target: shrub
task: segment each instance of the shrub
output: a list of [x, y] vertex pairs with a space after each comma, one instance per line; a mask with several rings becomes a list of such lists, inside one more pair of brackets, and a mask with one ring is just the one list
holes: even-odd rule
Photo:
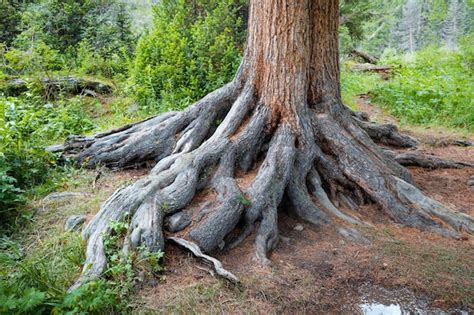
[[222, 1], [206, 0], [195, 1], [195, 7], [191, 6], [184, 0], [173, 1], [169, 0], [163, 0], [154, 8], [154, 22], [153, 29], [139, 40], [131, 73], [131, 84], [133, 92], [142, 106], [146, 109], [154, 111], [159, 110], [181, 109], [232, 79], [240, 62], [245, 33], [242, 29], [242, 22], [239, 16], [241, 1], [229, 0]]
[[44, 103], [42, 97], [30, 95], [22, 98], [0, 97], [0, 197], [0, 201], [2, 221], [3, 224], [7, 210], [10, 210], [24, 199], [19, 195], [23, 191], [43, 182], [48, 178], [48, 173], [56, 164], [56, 157], [52, 154], [45, 151], [44, 147], [52, 142], [63, 138], [70, 134], [76, 134], [92, 129], [93, 125], [83, 108], [80, 99], [60, 100], [54, 103]]
[[466, 63], [465, 52], [450, 52], [439, 49], [432, 48], [420, 52], [415, 55], [413, 60], [400, 58], [393, 58], [387, 62], [400, 66], [392, 80], [386, 84], [381, 85], [373, 91], [374, 101], [383, 105], [395, 116], [401, 118], [403, 122], [419, 124], [438, 124], [450, 127], [462, 128], [470, 131], [474, 131], [474, 92], [472, 88], [473, 74]]
[[47, 72], [60, 70], [65, 66], [64, 59], [56, 50], [52, 49], [43, 42], [38, 42], [36, 45], [31, 47], [27, 50], [22, 50], [15, 48], [11, 48], [7, 50], [0, 51], [0, 56], [3, 61], [0, 65], [0, 69], [6, 74], [17, 76], [26, 73], [34, 73], [39, 72], [43, 73]]
[[[145, 274], [153, 274], [161, 270], [160, 260], [164, 254], [160, 251], [152, 253], [139, 247], [141, 256], [130, 253], [126, 258], [118, 254], [123, 245], [123, 240], [127, 232], [128, 225], [122, 220], [109, 223], [113, 234], [105, 239], [105, 249], [108, 262], [108, 268], [105, 272], [103, 277], [86, 283], [71, 292], [67, 292], [68, 286], [77, 278], [84, 260], [84, 250], [80, 235], [76, 233], [53, 233], [51, 237], [44, 239], [30, 252], [24, 255], [19, 244], [6, 238], [0, 239], [0, 313], [5, 314], [101, 314], [130, 313], [130, 300], [139, 270]], [[129, 216], [125, 216], [123, 220], [130, 220]]]

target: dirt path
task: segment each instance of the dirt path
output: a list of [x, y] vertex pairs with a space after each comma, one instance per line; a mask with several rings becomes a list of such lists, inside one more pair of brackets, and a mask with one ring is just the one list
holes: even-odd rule
[[[230, 253], [215, 253], [226, 268], [239, 276], [243, 284], [238, 288], [210, 275], [207, 267], [184, 251], [172, 245], [167, 246], [165, 262], [166, 269], [160, 282], [152, 286], [145, 285], [140, 292], [145, 307], [158, 312], [199, 313], [302, 313], [347, 314], [362, 313], [361, 304], [376, 302], [399, 305], [403, 310], [431, 309], [435, 311], [446, 310], [454, 306], [471, 310], [474, 306], [474, 271], [471, 264], [474, 254], [472, 238], [461, 241], [444, 239], [435, 235], [397, 226], [378, 214], [377, 209], [366, 207], [360, 210], [372, 216], [375, 227], [364, 231], [371, 241], [370, 245], [364, 246], [348, 242], [331, 230], [319, 230], [288, 216], [283, 209], [280, 215], [286, 217], [279, 226], [282, 237], [278, 246], [271, 256], [272, 266], [264, 268], [256, 264], [253, 259], [254, 251], [252, 237]], [[435, 199], [460, 211], [474, 215], [474, 187], [469, 187], [468, 180], [474, 173], [473, 169], [451, 170], [431, 170], [410, 168], [419, 187]], [[474, 148], [447, 146], [445, 140], [458, 136], [450, 134], [437, 135], [424, 133], [423, 142], [418, 150], [443, 157], [474, 163]], [[394, 119], [385, 115], [382, 111], [369, 104], [367, 99], [361, 98], [361, 108], [379, 121], [397, 123]], [[431, 146], [442, 142], [442, 146]]]

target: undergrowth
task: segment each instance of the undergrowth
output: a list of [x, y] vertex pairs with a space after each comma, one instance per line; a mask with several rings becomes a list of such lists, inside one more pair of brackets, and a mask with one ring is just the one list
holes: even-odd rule
[[384, 62], [398, 66], [393, 78], [385, 84], [381, 84], [372, 90], [373, 102], [381, 105], [393, 115], [400, 119], [404, 124], [438, 125], [466, 130], [470, 132], [474, 131], [474, 70], [472, 66], [473, 52], [466, 48], [456, 52], [433, 48], [422, 51], [411, 57], [395, 56], [387, 58]]
[[68, 292], [68, 288], [78, 276], [84, 261], [84, 252], [83, 243], [78, 233], [60, 232], [52, 234], [31, 250], [14, 240], [4, 237], [0, 241], [0, 313], [5, 314], [110, 314], [130, 312], [137, 303], [130, 300], [136, 287], [151, 276], [157, 277], [161, 269], [160, 261], [163, 256], [162, 252], [152, 253], [143, 248], [124, 257], [118, 254], [127, 231], [129, 216], [124, 216], [123, 220], [110, 222], [112, 232], [111, 236], [106, 238], [104, 243], [108, 264], [108, 268], [102, 277], [86, 283], [72, 291]]

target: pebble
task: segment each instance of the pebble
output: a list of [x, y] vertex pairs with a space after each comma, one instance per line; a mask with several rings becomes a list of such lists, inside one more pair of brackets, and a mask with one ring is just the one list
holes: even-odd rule
[[294, 227], [294, 231], [295, 230], [300, 232], [303, 231], [304, 227], [302, 226], [304, 225], [298, 224]]

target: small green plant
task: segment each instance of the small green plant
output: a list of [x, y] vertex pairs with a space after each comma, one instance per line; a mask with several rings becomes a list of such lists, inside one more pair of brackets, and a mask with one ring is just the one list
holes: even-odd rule
[[243, 195], [240, 195], [239, 198], [240, 203], [245, 206], [247, 207], [251, 205], [251, 201]]
[[71, 292], [67, 292], [68, 287], [78, 276], [84, 260], [84, 254], [83, 244], [80, 237], [77, 233], [64, 233], [44, 240], [44, 244], [36, 248], [34, 252], [24, 253], [20, 244], [5, 237], [0, 240], [0, 314], [94, 314], [127, 313], [131, 310], [130, 299], [135, 289], [139, 273], [143, 275], [148, 272], [156, 276], [162, 269], [160, 262], [163, 256], [163, 251], [151, 252], [143, 246], [125, 257], [122, 254], [123, 241], [127, 234], [130, 217], [126, 214], [121, 220], [110, 222], [111, 235], [105, 238], [104, 242], [106, 255], [108, 262], [108, 268], [104, 273], [103, 277], [86, 283]]
[[147, 269], [156, 275], [159, 272], [163, 270], [162, 266], [161, 265], [161, 260], [164, 256], [164, 253], [161, 251], [151, 252], [151, 251], [143, 245], [139, 247], [138, 251], [139, 253], [141, 258], [138, 260], [137, 265], [142, 267], [143, 268]]

